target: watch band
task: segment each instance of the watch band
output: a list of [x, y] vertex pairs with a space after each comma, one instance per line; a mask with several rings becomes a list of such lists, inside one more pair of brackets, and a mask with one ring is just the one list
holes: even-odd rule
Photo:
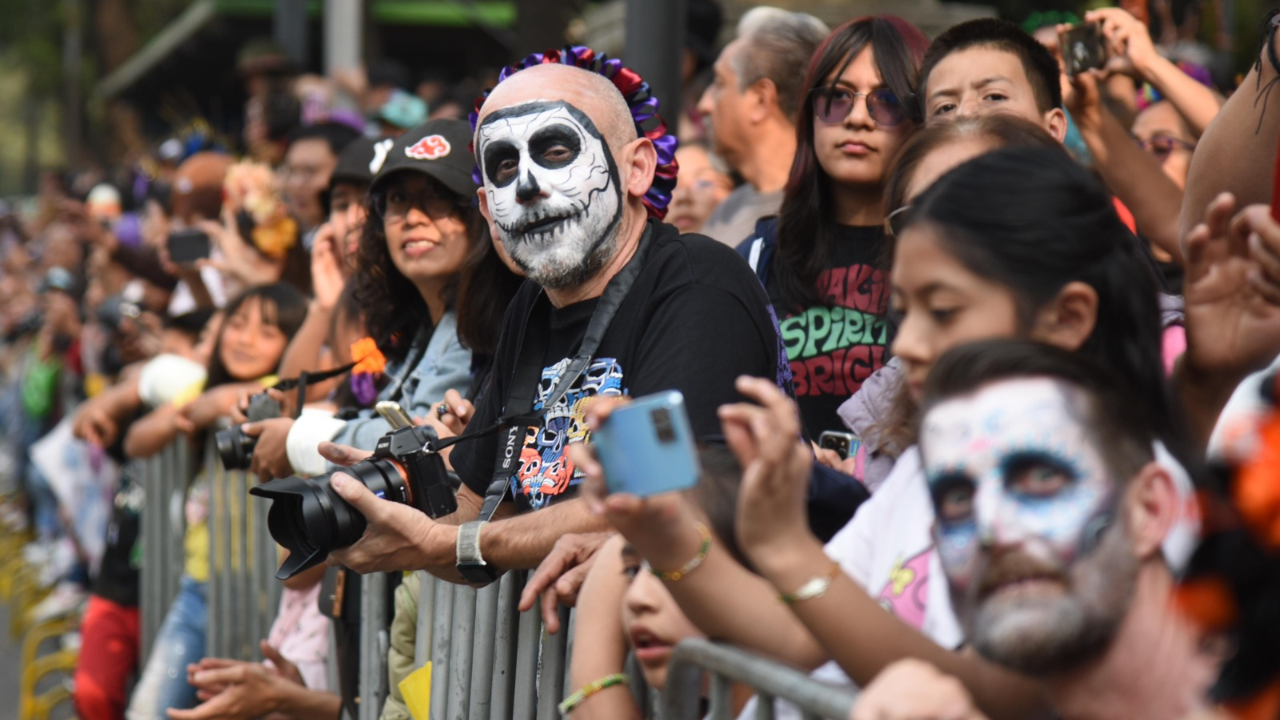
[[487, 521], [471, 521], [461, 525], [457, 534], [456, 555], [457, 559], [456, 568], [467, 582], [485, 583], [491, 582], [497, 578], [498, 573], [494, 568], [483, 560], [480, 547], [480, 532]]

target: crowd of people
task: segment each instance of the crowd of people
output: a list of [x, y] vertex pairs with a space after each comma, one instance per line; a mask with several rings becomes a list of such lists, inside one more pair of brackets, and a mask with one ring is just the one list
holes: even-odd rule
[[[451, 90], [433, 74], [414, 89], [394, 62], [329, 79], [292, 73], [270, 44], [249, 42], [239, 60], [249, 98], [237, 143], [199, 134], [166, 140], [113, 185], [97, 174], [46, 177], [33, 212], [0, 219], [4, 472], [11, 485], [0, 521], [34, 536], [23, 554], [49, 592], [32, 619], [82, 612], [74, 701], [83, 720], [329, 719], [358, 713], [360, 575], [378, 572], [392, 577], [389, 720], [411, 717], [397, 682], [413, 670], [418, 575], [479, 587], [510, 571], [530, 571], [519, 609], [542, 612], [548, 633], [562, 632], [560, 605], [576, 606], [566, 717], [641, 718], [633, 688], [665, 689], [674, 647], [689, 637], [718, 639], [860, 691], [853, 720], [1280, 718], [1280, 581], [1280, 384], [1280, 215], [1270, 207], [1280, 113], [1269, 93], [1280, 74], [1275, 43], [1280, 14], [1268, 14], [1256, 62], [1236, 89], [1213, 87], [1209, 74], [1154, 42], [1147, 23], [1116, 7], [1021, 27], [999, 19], [968, 20], [932, 38], [898, 16], [857, 17], [833, 29], [803, 12], [753, 8], [718, 55], [719, 9], [695, 2], [684, 75], [687, 111], [665, 123], [649, 84], [619, 61], [580, 45], [546, 52]], [[135, 464], [185, 442], [197, 456], [226, 427], [237, 440], [214, 455], [277, 488], [302, 477], [361, 519], [349, 541], [293, 558], [261, 663], [208, 656], [211, 468], [201, 466], [185, 488], [182, 584], [139, 668], [140, 517], [170, 510], [142, 490]], [[677, 389], [698, 457], [695, 488], [655, 494], [618, 491], [592, 438], [635, 399]], [[403, 475], [401, 501], [358, 466], [373, 455]], [[1105, 61], [1085, 68], [1071, 31], [1084, 26], [1099, 36]], [[416, 429], [414, 448], [379, 441], [402, 428], [387, 404], [398, 405]], [[437, 457], [447, 471], [447, 498], [413, 498], [428, 489]], [[733, 686], [733, 713], [756, 716], [750, 687]]]

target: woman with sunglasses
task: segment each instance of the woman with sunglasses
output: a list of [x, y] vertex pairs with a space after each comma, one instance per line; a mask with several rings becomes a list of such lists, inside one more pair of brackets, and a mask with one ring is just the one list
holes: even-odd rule
[[778, 217], [761, 220], [754, 236], [740, 247], [768, 291], [793, 376], [795, 393], [806, 430], [816, 440], [823, 431], [843, 431], [836, 409], [885, 361], [891, 333], [884, 314], [889, 290], [879, 265], [886, 253], [882, 193], [896, 151], [917, 127], [909, 99], [928, 40], [918, 29], [898, 17], [878, 16], [854, 20], [833, 31], [819, 47], [811, 61], [806, 81], [808, 94], [797, 119], [797, 150]]
[[[353, 283], [367, 332], [387, 360], [385, 369], [375, 387], [376, 398], [360, 398], [366, 407], [383, 400], [398, 402], [412, 417], [429, 417], [448, 390], [468, 392], [497, 340], [492, 336], [519, 281], [496, 254], [486, 224], [474, 203], [476, 187], [471, 174], [475, 164], [468, 122], [457, 120], [433, 120], [403, 135], [386, 153], [369, 190], [370, 217], [364, 225]], [[304, 412], [287, 430], [288, 465], [298, 474], [320, 474], [328, 469], [317, 448], [326, 439], [369, 450], [390, 428], [386, 421], [364, 409], [355, 420], [344, 421], [320, 412]]]

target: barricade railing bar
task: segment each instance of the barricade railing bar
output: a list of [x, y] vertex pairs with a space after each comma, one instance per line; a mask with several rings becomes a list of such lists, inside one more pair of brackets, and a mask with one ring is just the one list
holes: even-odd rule
[[[247, 660], [259, 660], [258, 641], [267, 637], [284, 586], [274, 576], [280, 557], [266, 524], [267, 505], [247, 495], [256, 479], [243, 472], [225, 472], [210, 439], [198, 466], [185, 440], [175, 442], [153, 457], [135, 462], [134, 467], [147, 498], [140, 522], [144, 557], [141, 569], [142, 662], [148, 653], [177, 591], [184, 564], [184, 500], [191, 481], [199, 472], [209, 487], [210, 568], [207, 655]], [[561, 633], [547, 634], [538, 606], [521, 614], [516, 607], [529, 573], [508, 571], [497, 582], [480, 589], [451, 583], [418, 571], [419, 597], [414, 666], [432, 663], [429, 720], [556, 720], [559, 702], [571, 692], [568, 675], [575, 615], [561, 607]], [[857, 694], [848, 689], [824, 684], [795, 669], [733, 647], [700, 640], [686, 640], [677, 645], [660, 703], [641, 686], [634, 689], [638, 701], [649, 706], [649, 717], [665, 720], [698, 720], [703, 674], [711, 673], [711, 720], [731, 717], [730, 691], [733, 681], [753, 686], [761, 699], [757, 718], [773, 719], [773, 697], [797, 704], [805, 718], [846, 718]], [[388, 691], [387, 574], [375, 573], [363, 577], [361, 607], [360, 720], [378, 720]]]
[[848, 717], [857, 697], [854, 689], [823, 683], [792, 667], [753, 654], [742, 649], [701, 639], [687, 639], [680, 642], [673, 652], [662, 702], [663, 720], [701, 720], [700, 703], [704, 674], [711, 674], [709, 720], [731, 720], [734, 716], [731, 699], [732, 682], [745, 683], [756, 690], [758, 702], [756, 716], [757, 720], [774, 720], [774, 699], [786, 700], [799, 708], [805, 720], [824, 718], [842, 720]]
[[448, 582], [420, 572], [416, 657], [419, 667], [429, 659], [432, 664], [430, 720], [552, 720], [560, 717], [556, 705], [567, 695], [568, 667], [573, 617], [569, 610], [561, 608], [561, 633], [547, 634], [537, 607], [521, 614], [516, 608], [527, 577], [527, 572], [511, 570], [490, 586], [477, 589]]
[[133, 461], [129, 471], [144, 493], [144, 505], [139, 517], [142, 554], [140, 573], [141, 662], [144, 666], [165, 615], [178, 591], [183, 565], [183, 539], [184, 527], [183, 500], [186, 488], [194, 474], [189, 446], [181, 441], [170, 444], [154, 457]]
[[211, 435], [205, 451], [202, 472], [209, 485], [209, 511], [210, 581], [207, 589], [208, 603], [207, 652], [208, 656], [247, 660], [260, 660], [259, 641], [266, 638], [279, 605], [283, 584], [274, 577], [280, 556], [267, 528], [267, 507], [247, 494], [257, 479], [242, 471], [228, 471], [223, 468]]

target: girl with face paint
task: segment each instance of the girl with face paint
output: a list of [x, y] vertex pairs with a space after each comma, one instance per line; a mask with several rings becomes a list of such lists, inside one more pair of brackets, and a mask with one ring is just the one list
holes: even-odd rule
[[886, 319], [887, 285], [880, 267], [886, 251], [882, 191], [897, 149], [915, 132], [917, 125], [908, 101], [928, 39], [910, 23], [890, 15], [857, 19], [833, 31], [817, 50], [809, 67], [797, 128], [797, 149], [778, 218], [762, 221], [739, 250], [751, 262], [765, 286], [778, 319], [799, 405], [807, 432], [816, 439], [822, 431], [845, 431], [835, 411], [886, 360], [891, 328]]

